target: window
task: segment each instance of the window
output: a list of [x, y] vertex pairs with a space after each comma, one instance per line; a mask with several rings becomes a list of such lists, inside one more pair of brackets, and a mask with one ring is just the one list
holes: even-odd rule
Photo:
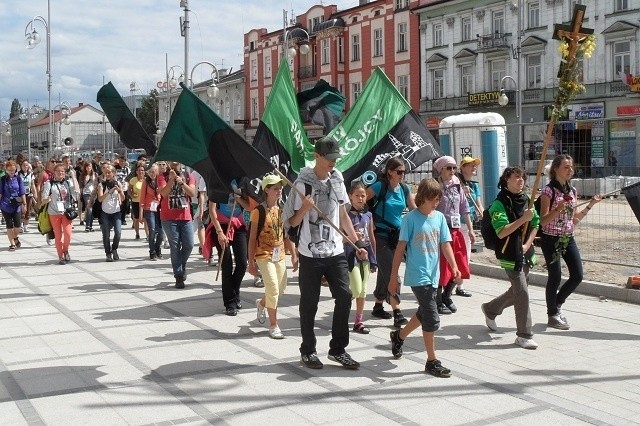
[[432, 86], [433, 99], [437, 99], [444, 98], [444, 69], [437, 69], [432, 71], [432, 80], [433, 88]]
[[339, 37], [338, 40], [338, 62], [340, 63], [344, 63], [344, 39], [343, 37]]
[[397, 77], [397, 87], [398, 91], [402, 94], [405, 99], [408, 100], [409, 96], [408, 87], [408, 82], [409, 80], [408, 75], [401, 75]]
[[629, 9], [628, 0], [615, 0], [614, 11], [615, 12], [624, 11]]
[[256, 98], [251, 98], [251, 107], [252, 119], [256, 119], [256, 121], [259, 117], [258, 104], [258, 99]]
[[496, 34], [502, 34], [505, 32], [504, 11], [495, 11], [492, 15], [493, 33]]
[[271, 57], [268, 55], [265, 56], [264, 69], [264, 78], [266, 79], [271, 78]]
[[321, 56], [322, 64], [324, 65], [329, 64], [330, 51], [329, 46], [329, 39], [322, 39], [321, 44]]
[[224, 111], [224, 120], [228, 123], [230, 123], [231, 103], [231, 101], [228, 96], [226, 96], [224, 102], [225, 106]]
[[533, 1], [528, 4], [528, 24], [529, 28], [534, 28], [540, 26], [540, 5], [538, 1]]
[[309, 31], [312, 32], [314, 31], [315, 26], [322, 22], [323, 17], [316, 17], [312, 19], [308, 19]]
[[353, 99], [353, 103], [355, 103], [360, 95], [361, 93], [361, 83], [359, 82], [355, 83], [352, 83], [352, 89]]
[[239, 93], [236, 96], [235, 105], [236, 109], [236, 113], [235, 115], [237, 119], [239, 119], [243, 118], [242, 115], [242, 110], [241, 97]]
[[407, 51], [407, 24], [408, 23], [404, 22], [398, 24], [398, 44], [397, 48], [398, 52], [402, 52]]
[[461, 90], [460, 94], [463, 96], [469, 93], [475, 93], [475, 78], [474, 65], [470, 64], [460, 66], [461, 84]]
[[614, 75], [617, 76], [621, 72], [630, 73], [630, 41], [625, 41], [623, 42], [618, 42], [613, 44], [613, 53]]
[[433, 46], [442, 46], [443, 42], [443, 27], [441, 23], [438, 23], [433, 25]]
[[352, 56], [351, 60], [354, 61], [359, 61], [360, 59], [360, 38], [359, 34], [355, 34], [353, 35], [352, 36]]
[[395, 9], [402, 9], [408, 7], [409, 3], [409, 0], [395, 0]]
[[472, 36], [472, 30], [471, 17], [465, 17], [461, 19], [461, 27], [462, 41], [467, 41], [471, 40]]
[[500, 90], [501, 80], [506, 74], [506, 60], [495, 60], [490, 62], [491, 87], [491, 90]]
[[535, 54], [527, 56], [527, 74], [526, 89], [537, 89], [541, 87], [541, 54]]
[[374, 30], [373, 39], [373, 44], [374, 42], [373, 51], [373, 56], [376, 57], [383, 56], [383, 46], [382, 33], [382, 29], [376, 29]]
[[258, 59], [252, 59], [251, 62], [251, 80], [253, 81], [257, 81], [258, 77], [257, 60]]

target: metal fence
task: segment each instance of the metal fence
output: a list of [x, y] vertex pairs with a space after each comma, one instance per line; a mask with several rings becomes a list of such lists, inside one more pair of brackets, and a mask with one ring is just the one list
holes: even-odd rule
[[[547, 153], [547, 165], [558, 154], [569, 154], [574, 158], [575, 174], [572, 183], [576, 188], [581, 202], [587, 202], [592, 195], [609, 193], [640, 181], [640, 145], [636, 139], [636, 119], [623, 119], [582, 120], [561, 122], [553, 128], [553, 138]], [[576, 229], [575, 235], [584, 261], [623, 267], [626, 274], [631, 269], [637, 274], [640, 267], [640, 224], [624, 196], [616, 191], [594, 207]], [[506, 124], [508, 165], [522, 165], [528, 173], [527, 183], [530, 188], [534, 182], [547, 128], [546, 122], [542, 123]], [[422, 179], [433, 176], [431, 161], [407, 174], [407, 182], [417, 186]], [[464, 147], [457, 146], [451, 155], [459, 161], [463, 152], [470, 152]], [[477, 132], [477, 126], [466, 127], [460, 126], [450, 132], [468, 132], [472, 128]], [[522, 145], [519, 150], [518, 131], [522, 131]], [[542, 179], [541, 186], [549, 182], [546, 176]], [[474, 156], [482, 158], [480, 154], [473, 152]], [[487, 206], [492, 200], [484, 199]], [[433, 135], [438, 139], [436, 130]]]

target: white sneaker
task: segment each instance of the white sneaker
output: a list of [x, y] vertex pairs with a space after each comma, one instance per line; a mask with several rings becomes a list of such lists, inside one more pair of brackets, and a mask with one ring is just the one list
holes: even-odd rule
[[284, 339], [284, 336], [279, 327], [274, 327], [276, 328], [270, 328], [269, 331], [269, 336], [273, 339]]
[[266, 319], [265, 309], [266, 308], [261, 305], [261, 300], [263, 299], [259, 298], [261, 299], [256, 299], [257, 315], [257, 319], [260, 324], [264, 324]]
[[254, 278], [254, 287], [261, 288], [265, 287], [264, 286], [264, 282], [262, 277], [260, 276]]
[[481, 304], [481, 309], [485, 317], [485, 321], [488, 328], [492, 331], [497, 331], [497, 324], [495, 320], [496, 319], [490, 319], [485, 312], [485, 304]]
[[525, 349], [535, 350], [538, 346], [536, 342], [531, 339], [529, 339], [521, 337], [517, 337], [515, 341], [515, 344]]

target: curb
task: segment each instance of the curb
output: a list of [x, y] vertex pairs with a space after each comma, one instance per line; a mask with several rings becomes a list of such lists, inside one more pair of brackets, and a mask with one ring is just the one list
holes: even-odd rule
[[[628, 303], [640, 304], [640, 290], [633, 289], [629, 289], [611, 284], [607, 284], [584, 280], [578, 287], [576, 292], [580, 294], [620, 301]], [[470, 262], [470, 268], [473, 275], [477, 275], [489, 278], [493, 278], [501, 280], [505, 280], [506, 276], [502, 268], [498, 266]], [[529, 272], [529, 284], [541, 287], [546, 287], [547, 274], [535, 272]]]

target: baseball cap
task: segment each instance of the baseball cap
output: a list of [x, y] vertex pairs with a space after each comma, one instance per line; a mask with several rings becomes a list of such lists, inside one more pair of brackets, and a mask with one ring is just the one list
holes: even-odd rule
[[316, 141], [314, 151], [319, 154], [323, 156], [329, 160], [335, 160], [341, 157], [341, 155], [338, 142], [333, 139], [329, 137], [325, 137]]
[[481, 164], [481, 160], [477, 158], [475, 158], [468, 156], [464, 156], [466, 157], [463, 157], [460, 163], [460, 165], [461, 167], [468, 164], [472, 163], [473, 165], [477, 166]]
[[283, 181], [283, 180], [280, 176], [273, 174], [269, 174], [265, 176], [264, 176], [261, 181], [261, 186], [264, 191], [268, 187], [266, 186], [274, 185]]
[[433, 168], [435, 168], [437, 172], [439, 172], [445, 167], [449, 165], [458, 167], [457, 166], [457, 164], [454, 158], [450, 156], [442, 156], [435, 160], [433, 164]]

